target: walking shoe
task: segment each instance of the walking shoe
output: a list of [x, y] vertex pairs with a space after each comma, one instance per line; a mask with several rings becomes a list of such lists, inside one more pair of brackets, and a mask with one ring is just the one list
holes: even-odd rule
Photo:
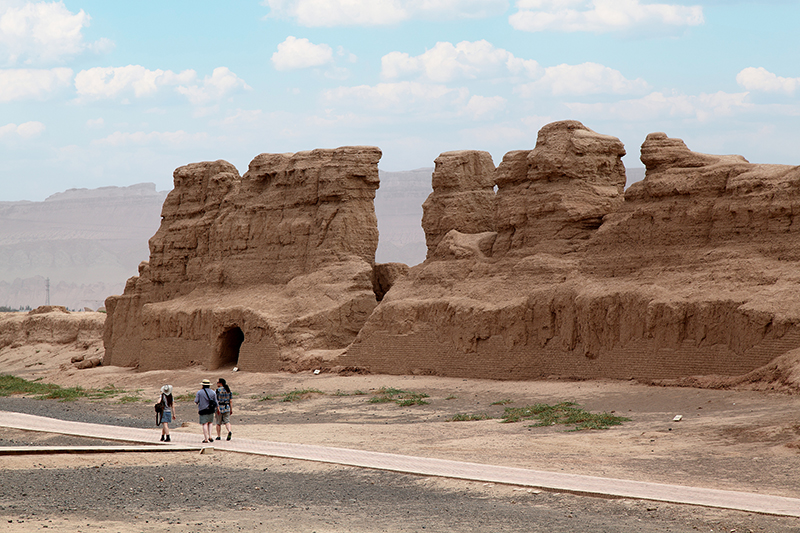
[[165, 435], [162, 434], [160, 440], [160, 441], [164, 442], [162, 441], [165, 441]]
[[166, 435], [165, 440], [164, 438], [165, 442], [171, 442], [170, 436], [168, 435]]
[[218, 436], [218, 438], [217, 436], [215, 440], [220, 440], [222, 439]]
[[230, 432], [229, 431], [226, 439], [226, 440], [230, 441], [232, 437], [232, 433]]

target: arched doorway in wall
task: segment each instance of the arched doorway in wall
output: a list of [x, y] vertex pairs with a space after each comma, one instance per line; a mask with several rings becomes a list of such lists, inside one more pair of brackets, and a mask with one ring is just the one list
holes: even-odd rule
[[225, 330], [220, 336], [218, 340], [218, 346], [215, 363], [213, 369], [232, 367], [238, 366], [239, 353], [241, 345], [244, 341], [244, 334], [240, 327], [234, 326]]

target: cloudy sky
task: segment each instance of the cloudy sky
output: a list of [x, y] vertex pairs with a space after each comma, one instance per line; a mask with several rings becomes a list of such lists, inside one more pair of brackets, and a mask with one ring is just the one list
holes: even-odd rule
[[487, 149], [498, 165], [505, 151], [534, 148], [538, 128], [554, 120], [577, 119], [595, 131], [620, 137], [627, 149], [626, 166], [641, 167], [638, 150], [647, 133], [660, 130], [685, 140], [691, 149], [708, 153], [736, 153], [758, 163], [800, 164], [800, 1], [541, 0], [232, 0], [228, 2], [68, 0], [61, 2], [0, 1], [0, 201], [42, 199], [62, 189], [155, 182], [160, 190], [172, 188], [172, 169], [194, 161], [227, 159], [243, 173], [254, 155], [357, 144], [377, 145], [383, 150], [382, 169], [392, 171], [431, 166], [438, 153], [456, 149]]

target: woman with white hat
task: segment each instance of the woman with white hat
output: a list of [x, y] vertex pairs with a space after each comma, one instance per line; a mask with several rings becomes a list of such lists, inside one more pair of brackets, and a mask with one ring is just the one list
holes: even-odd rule
[[169, 424], [173, 419], [177, 419], [172, 392], [173, 388], [172, 385], [165, 385], [161, 387], [161, 397], [160, 401], [163, 409], [161, 416], [162, 435], [160, 440], [166, 442], [170, 442]]

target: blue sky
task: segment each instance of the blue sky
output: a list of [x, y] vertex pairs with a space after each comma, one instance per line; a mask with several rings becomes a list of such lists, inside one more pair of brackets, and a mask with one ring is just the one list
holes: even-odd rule
[[641, 167], [638, 150], [648, 132], [661, 131], [684, 140], [692, 150], [718, 154], [737, 153], [756, 163], [800, 164], [800, 1], [791, 1], [503, 0], [234, 0], [228, 2], [67, 0], [63, 2], [0, 1], [0, 201], [40, 200], [60, 190], [155, 182], [160, 190], [171, 189], [173, 168], [195, 161], [226, 159], [244, 173], [251, 158], [262, 152], [286, 152], [356, 144], [377, 145], [383, 150], [381, 169], [395, 171], [431, 166], [438, 153], [459, 149], [488, 150], [498, 165], [507, 151], [534, 148], [538, 128], [554, 120], [577, 119], [595, 131], [619, 137], [625, 143], [627, 167]]

